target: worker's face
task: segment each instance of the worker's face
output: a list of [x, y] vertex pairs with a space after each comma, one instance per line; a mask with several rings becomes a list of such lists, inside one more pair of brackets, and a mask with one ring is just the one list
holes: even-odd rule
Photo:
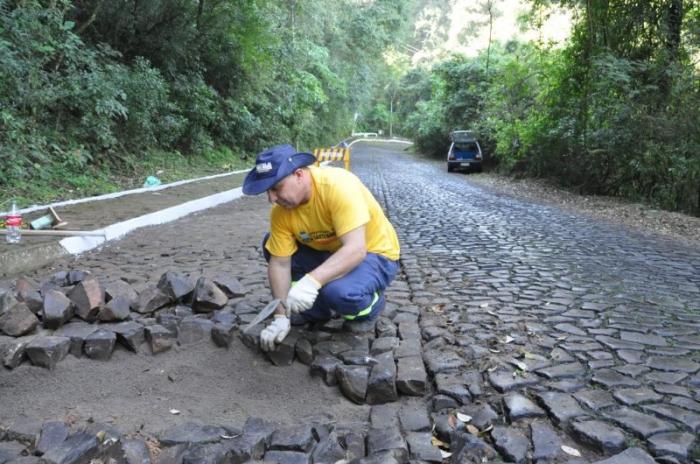
[[291, 209], [295, 208], [301, 204], [305, 197], [305, 191], [303, 181], [303, 171], [300, 169], [297, 170], [280, 181], [267, 191], [268, 199], [270, 203], [275, 203], [287, 209]]

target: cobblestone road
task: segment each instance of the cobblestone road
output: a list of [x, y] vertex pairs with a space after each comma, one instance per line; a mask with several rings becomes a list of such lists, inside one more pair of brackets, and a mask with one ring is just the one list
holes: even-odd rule
[[[414, 302], [428, 307], [421, 321], [426, 363], [430, 366], [434, 355], [434, 373], [453, 372], [450, 352], [458, 353], [459, 377], [479, 380], [468, 385], [473, 400], [491, 408], [504, 421], [491, 432], [495, 445], [514, 459], [534, 444], [534, 459], [562, 459], [565, 455], [560, 446], [546, 446], [543, 442], [566, 444], [581, 449], [571, 438], [587, 444], [589, 449], [608, 456], [629, 446], [638, 446], [671, 462], [700, 457], [693, 449], [700, 425], [700, 250], [686, 248], [669, 241], [626, 232], [623, 228], [594, 222], [552, 208], [495, 195], [470, 186], [464, 175], [444, 173], [444, 163], [430, 163], [378, 150], [354, 165], [360, 176], [385, 199], [391, 221], [398, 227], [402, 248], [402, 265]], [[646, 462], [634, 453], [625, 462]], [[447, 389], [453, 373], [441, 378]], [[473, 406], [462, 409], [476, 412]]]

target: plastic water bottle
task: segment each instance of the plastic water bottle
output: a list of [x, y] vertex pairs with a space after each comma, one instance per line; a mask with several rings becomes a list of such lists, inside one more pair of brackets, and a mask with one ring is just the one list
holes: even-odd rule
[[21, 226], [22, 220], [21, 213], [17, 209], [16, 204], [17, 203], [13, 202], [11, 211], [6, 217], [5, 223], [7, 232], [6, 237], [7, 243], [19, 243], [21, 240]]

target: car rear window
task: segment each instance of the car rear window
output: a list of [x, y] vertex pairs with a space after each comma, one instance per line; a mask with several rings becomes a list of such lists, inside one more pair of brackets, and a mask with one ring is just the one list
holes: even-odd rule
[[477, 151], [477, 147], [476, 143], [472, 142], [458, 142], [460, 143], [455, 143], [454, 148], [454, 150], [463, 152], [466, 151]]

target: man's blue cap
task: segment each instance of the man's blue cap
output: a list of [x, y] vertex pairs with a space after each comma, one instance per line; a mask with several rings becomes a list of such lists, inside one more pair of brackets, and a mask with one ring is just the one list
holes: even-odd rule
[[247, 195], [257, 195], [267, 191], [284, 178], [298, 169], [312, 164], [316, 162], [316, 158], [312, 154], [303, 152], [297, 152], [292, 146], [287, 144], [274, 146], [257, 155], [255, 167], [247, 174], [243, 184], [243, 193]]

